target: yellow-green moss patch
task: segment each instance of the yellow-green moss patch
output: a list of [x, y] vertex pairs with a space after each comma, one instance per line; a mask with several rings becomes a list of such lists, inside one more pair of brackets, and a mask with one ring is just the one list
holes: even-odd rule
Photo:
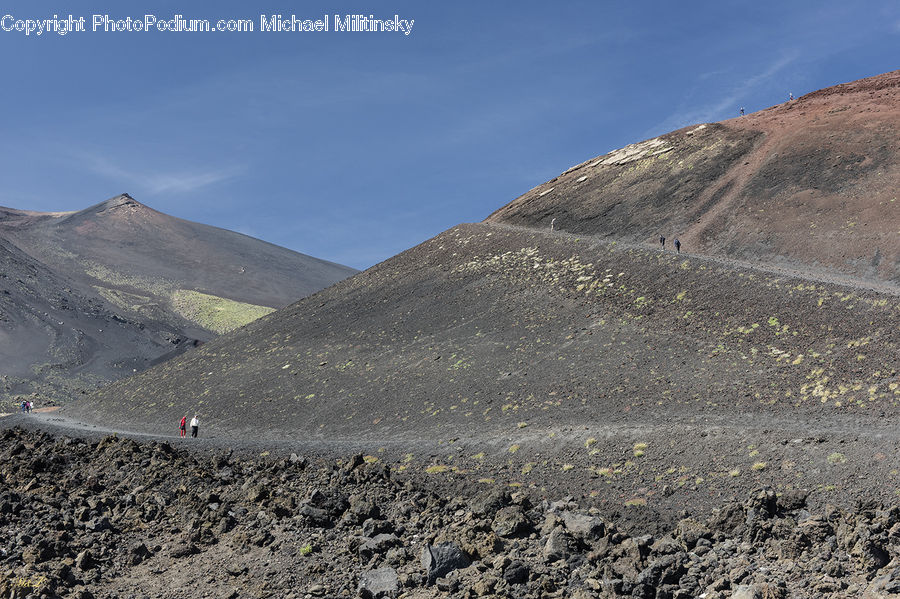
[[185, 318], [211, 331], [222, 334], [243, 326], [274, 311], [273, 308], [240, 302], [191, 290], [178, 289], [172, 295], [172, 304], [175, 311]]

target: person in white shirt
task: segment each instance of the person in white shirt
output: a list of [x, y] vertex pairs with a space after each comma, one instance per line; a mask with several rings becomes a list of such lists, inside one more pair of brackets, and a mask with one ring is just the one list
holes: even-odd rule
[[192, 438], [196, 438], [198, 436], [199, 420], [199, 415], [195, 415], [192, 419], [190, 423], [191, 429], [191, 434]]

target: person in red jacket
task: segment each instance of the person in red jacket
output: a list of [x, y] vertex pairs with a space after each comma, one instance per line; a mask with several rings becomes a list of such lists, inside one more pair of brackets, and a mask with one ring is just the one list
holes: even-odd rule
[[180, 437], [185, 439], [186, 435], [186, 416], [187, 415], [183, 416], [180, 422]]

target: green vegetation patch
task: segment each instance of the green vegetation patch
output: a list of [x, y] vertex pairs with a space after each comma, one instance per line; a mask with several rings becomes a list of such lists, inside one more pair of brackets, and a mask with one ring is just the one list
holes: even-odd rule
[[273, 308], [240, 302], [191, 290], [178, 289], [172, 295], [172, 304], [175, 311], [185, 318], [209, 330], [220, 334], [225, 333], [245, 325], [274, 311]]
[[174, 286], [171, 282], [163, 279], [156, 279], [130, 275], [116, 271], [100, 264], [93, 262], [84, 262], [85, 271], [87, 275], [92, 277], [102, 282], [116, 286], [127, 286], [135, 289], [142, 290], [156, 296], [165, 297]]
[[847, 459], [845, 455], [841, 453], [837, 452], [832, 452], [827, 458], [827, 462], [832, 465], [846, 463]]

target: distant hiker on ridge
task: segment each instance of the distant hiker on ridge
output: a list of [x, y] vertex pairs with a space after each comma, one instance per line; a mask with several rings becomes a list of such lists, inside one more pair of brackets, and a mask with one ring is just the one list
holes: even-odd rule
[[660, 236], [659, 240], [662, 248], [664, 250], [665, 243], [665, 239], [667, 239], [663, 236]]
[[191, 434], [192, 438], [197, 438], [198, 434], [199, 422], [199, 415], [195, 415], [192, 419], [190, 423], [191, 429]]
[[744, 116], [745, 112], [744, 107], [741, 107], [740, 110], [740, 115], [743, 116]]
[[180, 423], [180, 437], [185, 439], [186, 435], [186, 415], [184, 415], [181, 420]]
[[674, 245], [677, 252], [678, 253], [680, 254], [680, 250], [681, 244], [678, 238], [675, 238], [674, 241]]
[[794, 98], [792, 93], [789, 93], [789, 101], [792, 101]]

